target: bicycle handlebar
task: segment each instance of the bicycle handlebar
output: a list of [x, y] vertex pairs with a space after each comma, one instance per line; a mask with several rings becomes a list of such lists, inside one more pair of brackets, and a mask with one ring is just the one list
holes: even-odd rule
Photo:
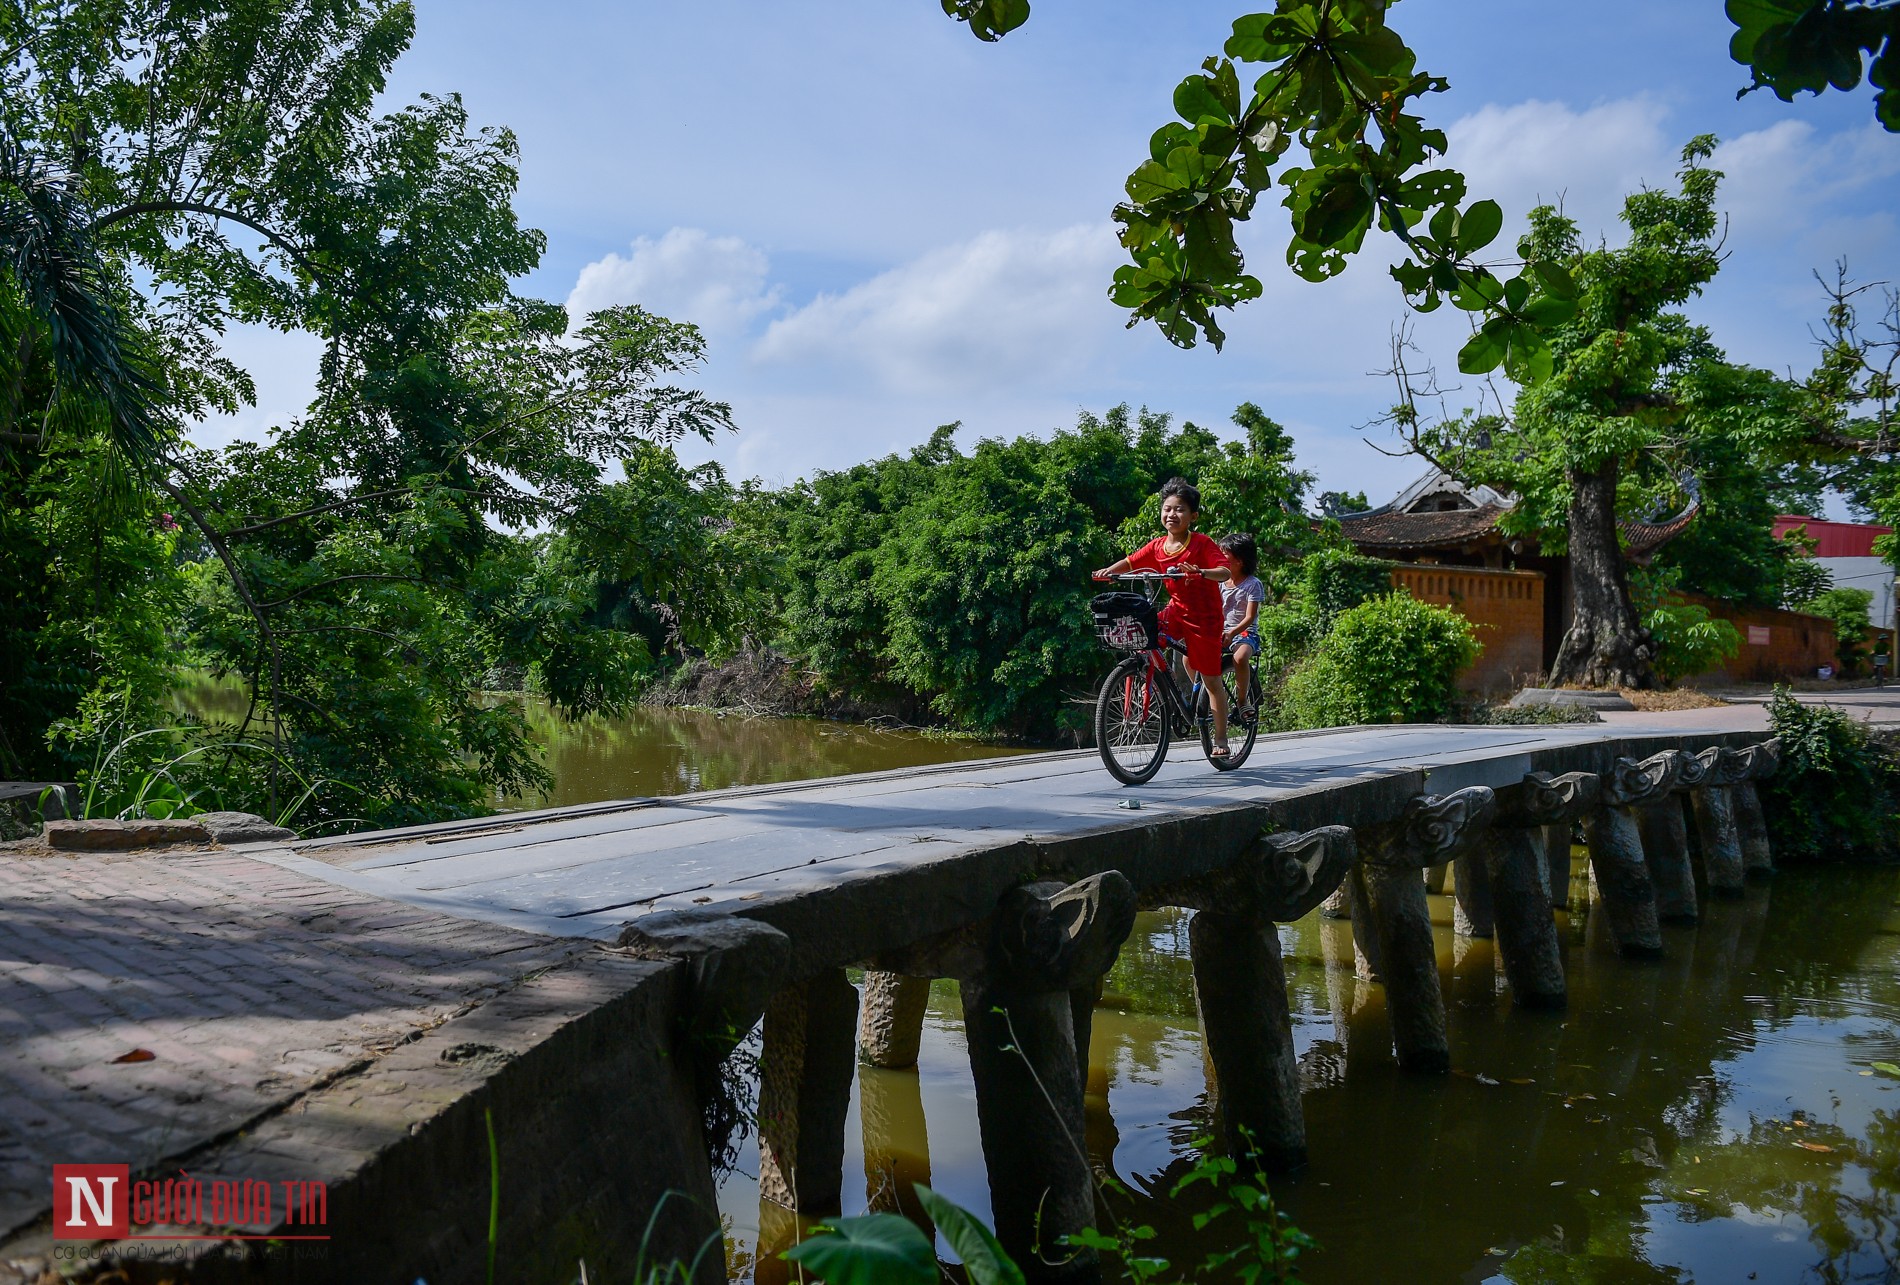
[[1183, 580], [1192, 578], [1187, 571], [1177, 569], [1166, 572], [1135, 572], [1119, 573], [1110, 578], [1114, 580], [1140, 582], [1162, 580]]

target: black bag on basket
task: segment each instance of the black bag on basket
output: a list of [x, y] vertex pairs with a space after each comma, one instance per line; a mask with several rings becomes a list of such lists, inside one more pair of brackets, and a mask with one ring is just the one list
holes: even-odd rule
[[1109, 592], [1095, 596], [1091, 601], [1090, 606], [1098, 636], [1105, 646], [1116, 651], [1133, 652], [1153, 649], [1158, 645], [1159, 631], [1157, 611], [1153, 603], [1143, 594], [1125, 592]]

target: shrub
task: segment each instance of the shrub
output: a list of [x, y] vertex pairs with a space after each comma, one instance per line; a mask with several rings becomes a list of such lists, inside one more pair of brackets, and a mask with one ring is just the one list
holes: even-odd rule
[[1900, 858], [1900, 744], [1880, 737], [1839, 709], [1798, 703], [1785, 687], [1777, 687], [1768, 707], [1772, 729], [1781, 741], [1780, 770], [1759, 786], [1776, 856], [1790, 861], [1845, 859], [1893, 861]]
[[1643, 621], [1656, 647], [1654, 668], [1666, 682], [1673, 684], [1686, 677], [1712, 670], [1738, 654], [1742, 636], [1732, 623], [1712, 617], [1706, 609], [1694, 603], [1670, 602], [1656, 605], [1644, 614]]
[[1390, 593], [1392, 563], [1336, 549], [1325, 549], [1307, 556], [1302, 562], [1296, 595], [1307, 611], [1317, 619], [1321, 629], [1328, 627], [1339, 615], [1367, 601]]
[[1842, 674], [1853, 674], [1859, 662], [1861, 649], [1871, 634], [1870, 611], [1873, 595], [1869, 590], [1832, 588], [1798, 605], [1796, 610], [1825, 617], [1833, 621], [1836, 627], [1837, 657]]
[[1287, 678], [1281, 714], [1283, 726], [1305, 728], [1367, 723], [1435, 721], [1444, 718], [1453, 703], [1455, 674], [1475, 660], [1481, 649], [1467, 620], [1449, 609], [1420, 602], [1405, 593], [1393, 592], [1360, 603], [1339, 615], [1330, 630]]

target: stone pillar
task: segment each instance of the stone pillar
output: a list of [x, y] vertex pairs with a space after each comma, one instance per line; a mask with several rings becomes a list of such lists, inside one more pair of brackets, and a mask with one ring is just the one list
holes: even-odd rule
[[1747, 774], [1733, 786], [1734, 815], [1741, 846], [1746, 876], [1757, 878], [1771, 876], [1775, 870], [1766, 823], [1756, 783], [1773, 775], [1778, 768], [1780, 743], [1777, 738], [1754, 745], [1742, 752], [1747, 762]]
[[1286, 984], [1277, 935], [1277, 923], [1300, 919], [1337, 889], [1355, 858], [1353, 831], [1334, 825], [1305, 833], [1263, 836], [1247, 853], [1215, 872], [1153, 891], [1146, 900], [1191, 908], [1190, 943], [1206, 1053], [1211, 1066], [1215, 1116], [1225, 1144], [1234, 1153], [1253, 1152], [1267, 1167], [1284, 1171], [1305, 1164], [1306, 1143]]
[[1099, 975], [1070, 992], [1071, 1021], [1077, 1061], [1078, 1075], [1086, 1096], [1089, 1077], [1093, 1016], [1104, 992], [1103, 977]]
[[784, 989], [766, 1006], [760, 1074], [759, 1123], [761, 1200], [800, 1213], [837, 1213], [841, 1208], [845, 1125], [853, 1073], [852, 1037], [858, 1016], [858, 993], [839, 968]]
[[1699, 918], [1697, 895], [1689, 851], [1685, 812], [1685, 795], [1703, 785], [1709, 766], [1699, 757], [1684, 751], [1674, 751], [1677, 763], [1670, 788], [1635, 809], [1645, 858], [1655, 888], [1658, 919], [1663, 922], [1694, 924]]
[[1355, 872], [1364, 875], [1354, 894], [1364, 893], [1370, 937], [1379, 952], [1375, 965], [1383, 980], [1398, 1060], [1403, 1069], [1439, 1074], [1450, 1069], [1444, 1004], [1422, 869], [1452, 857], [1464, 841], [1477, 838], [1495, 812], [1495, 796], [1489, 788], [1477, 785], [1442, 796], [1425, 796], [1410, 800], [1400, 821], [1377, 827], [1362, 837], [1366, 852]]
[[1571, 820], [1595, 808], [1600, 791], [1600, 779], [1593, 773], [1572, 773], [1557, 777], [1532, 772], [1518, 785], [1500, 792], [1498, 818], [1493, 827], [1494, 842], [1487, 849], [1499, 951], [1515, 1004], [1527, 1008], [1560, 1009], [1568, 1001], [1562, 954], [1554, 920], [1548, 881], [1549, 859], [1542, 846], [1553, 831], [1560, 833], [1567, 850]]
[[997, 1237], [1032, 1282], [1095, 1282], [1101, 1279], [1100, 1263], [1092, 1251], [1068, 1257], [1056, 1250], [1063, 1236], [1094, 1229], [1095, 1186], [1084, 1143], [1083, 1086], [1079, 1078], [1070, 994], [1107, 970], [1133, 924], [1137, 901], [1126, 878], [1111, 870], [1069, 886], [1042, 884], [1012, 890], [1000, 903], [976, 967], [958, 976]]
[[1705, 768], [1704, 784], [1690, 795], [1708, 891], [1713, 897], [1735, 899], [1744, 896], [1745, 866], [1733, 805], [1732, 787], [1750, 768], [1746, 758], [1718, 745], [1696, 756]]
[[1662, 951], [1655, 895], [1634, 810], [1668, 790], [1678, 769], [1673, 750], [1641, 761], [1618, 757], [1611, 772], [1604, 776], [1598, 807], [1584, 818], [1585, 836], [1599, 893], [1619, 954], [1630, 957], [1654, 957]]
[[1448, 862], [1441, 862], [1427, 868], [1424, 878], [1427, 892], [1433, 895], [1445, 895], [1452, 864]]
[[1468, 938], [1489, 938], [1493, 935], [1495, 922], [1492, 887], [1484, 856], [1474, 852], [1466, 852], [1457, 857], [1451, 865], [1454, 871], [1454, 895], [1453, 924], [1456, 935]]
[[913, 1067], [917, 1064], [930, 987], [930, 979], [868, 969], [864, 973], [864, 989], [857, 1041], [859, 1059], [863, 1064], [890, 1069]]
[[1543, 848], [1546, 867], [1548, 900], [1553, 909], [1567, 909], [1569, 904], [1571, 868], [1572, 826], [1569, 821], [1543, 826]]

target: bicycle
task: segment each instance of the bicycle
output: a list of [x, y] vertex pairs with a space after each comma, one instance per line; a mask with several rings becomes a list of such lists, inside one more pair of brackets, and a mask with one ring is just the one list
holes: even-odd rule
[[1090, 602], [1099, 640], [1110, 650], [1130, 653], [1105, 676], [1097, 697], [1094, 728], [1098, 749], [1110, 774], [1126, 785], [1140, 785], [1151, 779], [1165, 761], [1172, 737], [1188, 738], [1198, 728], [1204, 754], [1217, 770], [1228, 771], [1240, 767], [1251, 752], [1258, 732], [1257, 708], [1242, 712], [1234, 699], [1231, 655], [1224, 655], [1221, 679], [1229, 701], [1229, 754], [1216, 757], [1211, 699], [1199, 678], [1184, 691], [1186, 644], [1160, 630], [1157, 601], [1163, 581], [1188, 579], [1187, 572], [1124, 572], [1113, 579], [1141, 585], [1143, 593], [1115, 592], [1100, 594]]

